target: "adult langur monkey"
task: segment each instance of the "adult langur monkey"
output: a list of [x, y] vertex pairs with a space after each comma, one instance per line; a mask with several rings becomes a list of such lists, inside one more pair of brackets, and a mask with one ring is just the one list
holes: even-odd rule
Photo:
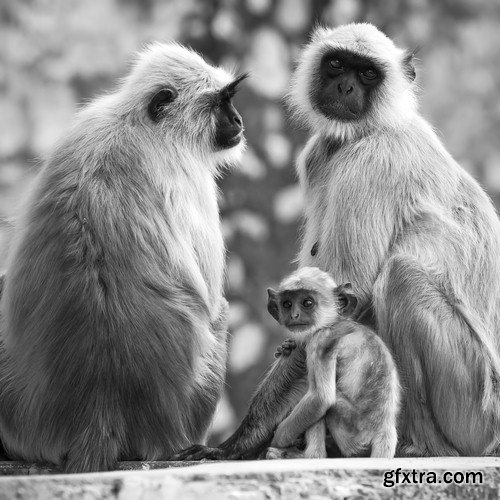
[[226, 355], [226, 302], [223, 296], [224, 248], [220, 226], [215, 178], [223, 166], [238, 161], [244, 145], [242, 121], [231, 100], [241, 79], [207, 64], [199, 55], [177, 44], [154, 44], [141, 53], [134, 67], [117, 91], [92, 102], [81, 111], [73, 127], [45, 163], [20, 223], [8, 264], [2, 303], [2, 345], [0, 364], [0, 434], [11, 458], [52, 462], [71, 472], [107, 470], [121, 459], [155, 460], [168, 458], [174, 451], [204, 439], [223, 387]]
[[[415, 75], [411, 54], [401, 50], [371, 24], [352, 24], [333, 29], [318, 29], [302, 53], [291, 91], [291, 102], [297, 115], [313, 132], [298, 161], [298, 173], [305, 196], [305, 225], [299, 265], [313, 265], [331, 273], [337, 282], [350, 281], [362, 307], [364, 320], [373, 322], [395, 357], [404, 391], [400, 429], [400, 453], [419, 455], [486, 455], [494, 452], [499, 443], [500, 421], [499, 381], [500, 279], [500, 224], [491, 201], [475, 180], [452, 159], [428, 123], [418, 114], [413, 80]], [[297, 379], [303, 377], [302, 351], [297, 351], [277, 362], [259, 390], [242, 425], [231, 438], [214, 451], [195, 447], [182, 454], [181, 458], [250, 456], [268, 443], [277, 425], [296, 403]]]

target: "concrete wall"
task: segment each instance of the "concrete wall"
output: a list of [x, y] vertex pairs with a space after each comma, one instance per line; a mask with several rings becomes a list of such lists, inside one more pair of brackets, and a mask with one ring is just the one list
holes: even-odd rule
[[[188, 466], [177, 463], [121, 463], [121, 469], [134, 469], [102, 473], [69, 475], [53, 474], [39, 475], [49, 470], [17, 464], [4, 464], [3, 473], [15, 472], [25, 475], [5, 476], [0, 478], [0, 500], [14, 499], [21, 500], [85, 499], [150, 500], [157, 499], [180, 500], [244, 499], [255, 500], [335, 499], [396, 498], [435, 498], [488, 499], [499, 498], [500, 458], [469, 458], [407, 459], [347, 459], [214, 462]], [[399, 469], [407, 474], [398, 473], [399, 483], [392, 487], [384, 486], [384, 472]], [[444, 484], [444, 472], [459, 473], [455, 478], [464, 484]], [[479, 472], [482, 477], [476, 476], [476, 485], [470, 477], [469, 484], [465, 483], [465, 472]], [[429, 481], [436, 480], [436, 484], [417, 484], [421, 479]], [[160, 465], [171, 468], [151, 470]], [[445, 479], [453, 479], [450, 474]]]

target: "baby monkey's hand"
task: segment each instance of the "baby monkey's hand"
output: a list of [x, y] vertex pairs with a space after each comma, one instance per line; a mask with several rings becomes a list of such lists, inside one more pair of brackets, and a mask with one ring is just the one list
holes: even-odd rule
[[286, 357], [290, 356], [291, 352], [297, 347], [295, 340], [291, 339], [287, 339], [281, 344], [282, 345], [277, 347], [277, 350], [274, 355], [275, 358], [279, 358], [282, 354], [285, 358]]

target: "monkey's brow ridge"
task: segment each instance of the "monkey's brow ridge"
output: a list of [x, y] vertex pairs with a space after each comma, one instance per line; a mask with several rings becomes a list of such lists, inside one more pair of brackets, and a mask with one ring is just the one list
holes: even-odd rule
[[237, 88], [238, 85], [250, 75], [246, 72], [239, 75], [231, 82], [225, 86], [219, 91], [220, 95], [228, 95], [231, 97], [235, 95]]

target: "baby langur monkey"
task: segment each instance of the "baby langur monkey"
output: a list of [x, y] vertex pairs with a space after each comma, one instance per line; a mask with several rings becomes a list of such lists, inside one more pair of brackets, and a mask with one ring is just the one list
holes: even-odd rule
[[371, 329], [350, 319], [357, 306], [357, 301], [349, 283], [338, 286], [328, 274], [315, 267], [303, 267], [282, 281], [278, 290], [268, 289], [268, 309], [271, 315], [288, 330], [291, 336], [299, 343], [304, 344], [307, 354], [308, 390], [289, 416], [277, 427], [267, 458], [282, 458], [287, 456], [286, 450], [281, 449], [292, 446], [298, 437], [305, 432], [306, 447], [304, 454], [307, 459], [327, 457], [325, 443], [327, 427], [344, 457], [366, 455], [369, 451], [371, 457], [394, 457], [397, 441], [396, 421], [400, 402], [400, 387], [396, 368], [390, 352], [383, 342]]

